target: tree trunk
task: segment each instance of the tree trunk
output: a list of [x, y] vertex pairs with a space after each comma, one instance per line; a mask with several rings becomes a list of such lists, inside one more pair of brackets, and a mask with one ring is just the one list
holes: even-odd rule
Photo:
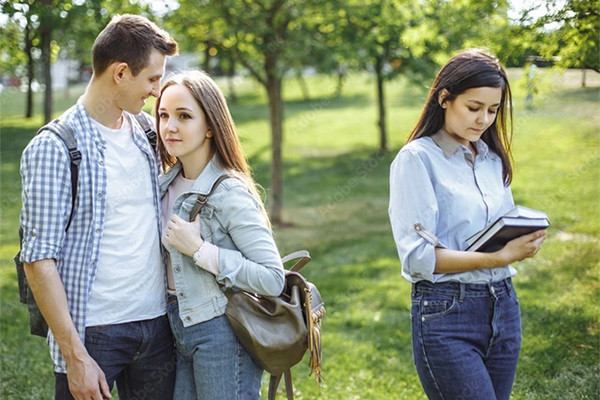
[[235, 62], [233, 58], [234, 57], [230, 57], [229, 61], [228, 59], [227, 78], [228, 86], [229, 98], [232, 103], [237, 103], [237, 95], [236, 93], [234, 80], [235, 76]]
[[584, 67], [583, 66], [582, 73], [581, 87], [584, 88], [586, 87], [586, 68]]
[[282, 145], [283, 129], [282, 125], [283, 105], [281, 95], [282, 81], [281, 77], [275, 75], [269, 72], [267, 79], [267, 90], [272, 139], [272, 167], [270, 197], [270, 218], [273, 225], [282, 225], [282, 217], [281, 212], [282, 208], [283, 190]]
[[30, 21], [28, 21], [25, 30], [25, 50], [27, 57], [27, 75], [28, 81], [27, 85], [26, 106], [26, 111], [25, 118], [32, 118], [34, 109], [33, 106], [33, 93], [32, 84], [34, 77], [34, 60], [32, 54], [32, 45], [31, 34]]
[[210, 62], [211, 58], [210, 51], [212, 47], [213, 46], [212, 41], [208, 40], [205, 44], [206, 45], [204, 53], [204, 63], [203, 68], [204, 72], [205, 72], [210, 75], [211, 74], [210, 67]]
[[296, 78], [301, 89], [304, 101], [310, 101], [310, 95], [308, 87], [305, 80], [301, 69], [297, 69], [296, 72]]
[[342, 94], [343, 86], [346, 73], [344, 69], [338, 68], [337, 72], [337, 76], [336, 97], [340, 97]]
[[[44, 119], [45, 123], [49, 122], [52, 118], [52, 110], [53, 106], [52, 101], [52, 89], [51, 66], [51, 21], [43, 17], [40, 28], [41, 43], [43, 72], [45, 87], [44, 110]], [[48, 0], [43, 2], [47, 4]]]
[[378, 110], [378, 124], [380, 135], [380, 151], [387, 151], [387, 144], [386, 121], [385, 99], [384, 90], [383, 63], [382, 57], [377, 57], [376, 64], [377, 86]]

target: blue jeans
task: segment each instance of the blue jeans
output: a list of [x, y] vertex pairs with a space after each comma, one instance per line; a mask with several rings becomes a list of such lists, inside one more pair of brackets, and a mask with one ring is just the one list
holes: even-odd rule
[[[85, 346], [89, 354], [104, 372], [108, 384], [111, 390], [116, 380], [120, 400], [167, 400], [172, 399], [175, 379], [176, 361], [173, 340], [166, 315], [154, 319], [111, 325], [90, 327], [86, 328]], [[55, 400], [69, 400], [73, 399], [68, 387], [66, 374], [55, 373], [56, 378], [55, 393]]]
[[510, 278], [489, 284], [464, 284], [456, 282], [434, 283], [423, 281], [413, 284], [411, 317], [414, 360], [419, 377], [427, 396], [432, 400], [508, 400], [514, 379], [521, 343], [521, 325], [518, 299]]
[[224, 315], [188, 327], [184, 327], [180, 318], [177, 300], [174, 296], [169, 296], [167, 310], [177, 350], [177, 367], [174, 399], [182, 400], [259, 400], [263, 369], [255, 363], [237, 339], [227, 319]]

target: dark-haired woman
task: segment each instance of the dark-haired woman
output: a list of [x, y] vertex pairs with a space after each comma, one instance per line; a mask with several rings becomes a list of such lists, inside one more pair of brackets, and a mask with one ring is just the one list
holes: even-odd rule
[[478, 50], [467, 50], [450, 59], [436, 77], [421, 115], [407, 142], [391, 165], [389, 214], [404, 277], [412, 283], [412, 338], [415, 364], [424, 390], [430, 399], [469, 399], [494, 400], [509, 399], [521, 344], [521, 329], [519, 303], [511, 279], [517, 273], [510, 263], [534, 256], [538, 252], [545, 238], [544, 230], [520, 237], [494, 253], [466, 252], [466, 239], [514, 207], [510, 186], [512, 175], [510, 147], [512, 131], [512, 97], [506, 73], [496, 58]]

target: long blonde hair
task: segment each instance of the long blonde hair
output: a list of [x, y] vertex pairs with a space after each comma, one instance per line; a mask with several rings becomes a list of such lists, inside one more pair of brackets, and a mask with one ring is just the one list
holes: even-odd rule
[[[218, 86], [210, 76], [202, 71], [186, 71], [171, 76], [165, 81], [161, 90], [160, 96], [155, 105], [155, 115], [157, 115], [161, 99], [165, 89], [174, 85], [180, 85], [188, 89], [204, 113], [207, 126], [213, 134], [211, 142], [211, 157], [216, 154], [217, 159], [221, 167], [232, 173], [236, 178], [240, 179], [255, 198], [270, 228], [270, 221], [256, 183], [252, 177], [251, 171], [243, 152], [225, 97]], [[169, 155], [159, 135], [157, 147], [159, 157], [162, 163], [163, 172], [176, 164], [177, 158]], [[157, 118], [157, 133], [161, 127]]]

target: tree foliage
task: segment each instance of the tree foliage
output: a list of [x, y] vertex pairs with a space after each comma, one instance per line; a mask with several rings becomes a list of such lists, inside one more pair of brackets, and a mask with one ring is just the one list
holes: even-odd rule
[[552, 11], [540, 18], [534, 26], [539, 30], [558, 23], [559, 27], [546, 36], [539, 49], [540, 53], [547, 58], [557, 57], [557, 65], [566, 68], [588, 68], [600, 73], [600, 54], [599, 50], [600, 28], [600, 0], [567, 0], [562, 7], [556, 9], [556, 0], [550, 2], [556, 11]]
[[[510, 4], [507, 0], [179, 0], [179, 6], [164, 17], [165, 27], [175, 33], [181, 51], [196, 54], [207, 71], [232, 75], [240, 67], [264, 87], [268, 97], [272, 142], [272, 171], [270, 191], [270, 213], [274, 224], [282, 223], [283, 183], [282, 155], [284, 106], [282, 95], [284, 76], [293, 69], [300, 78], [303, 69], [309, 66], [325, 73], [335, 73], [339, 76], [337, 91], [339, 95], [347, 71], [369, 71], [375, 76], [377, 93], [377, 122], [380, 150], [386, 150], [387, 144], [385, 82], [400, 75], [414, 81], [429, 82], [439, 67], [456, 51], [470, 47], [488, 48], [506, 65], [521, 65], [528, 54], [557, 57], [561, 66], [600, 69], [598, 50], [599, 0], [549, 0], [542, 3], [550, 7], [542, 18], [532, 18], [535, 7], [516, 19], [509, 19]], [[10, 18], [0, 29], [0, 66], [3, 71], [33, 80], [35, 67], [45, 60], [43, 73], [49, 81], [50, 61], [62, 56], [80, 61], [81, 65], [91, 65], [90, 50], [97, 34], [115, 13], [139, 13], [156, 21], [148, 1], [116, 0], [0, 0], [2, 11]], [[46, 93], [46, 116], [51, 105], [51, 93]]]
[[26, 117], [32, 116], [31, 85], [36, 78], [45, 85], [44, 115], [47, 122], [52, 118], [52, 86], [50, 70], [52, 63], [62, 56], [80, 61], [81, 65], [91, 65], [91, 48], [96, 36], [114, 14], [129, 13], [151, 16], [150, 7], [126, 0], [102, 0], [84, 1], [62, 0], [22, 0], [10, 1], [3, 0], [0, 4], [2, 11], [9, 19], [2, 28], [2, 42], [7, 44], [1, 47], [1, 57], [10, 67], [2, 70], [26, 79], [29, 93], [26, 110]]
[[283, 131], [283, 109], [282, 92], [283, 78], [286, 71], [299, 57], [298, 53], [311, 44], [310, 36], [314, 30], [314, 19], [326, 1], [322, 0], [204, 0], [200, 2], [191, 0], [181, 0], [179, 9], [168, 17], [168, 21], [180, 26], [180, 31], [187, 37], [204, 47], [211, 46], [235, 58], [265, 89], [268, 97], [272, 142], [272, 166], [270, 196], [270, 217], [274, 224], [282, 224], [283, 182], [282, 153]]

